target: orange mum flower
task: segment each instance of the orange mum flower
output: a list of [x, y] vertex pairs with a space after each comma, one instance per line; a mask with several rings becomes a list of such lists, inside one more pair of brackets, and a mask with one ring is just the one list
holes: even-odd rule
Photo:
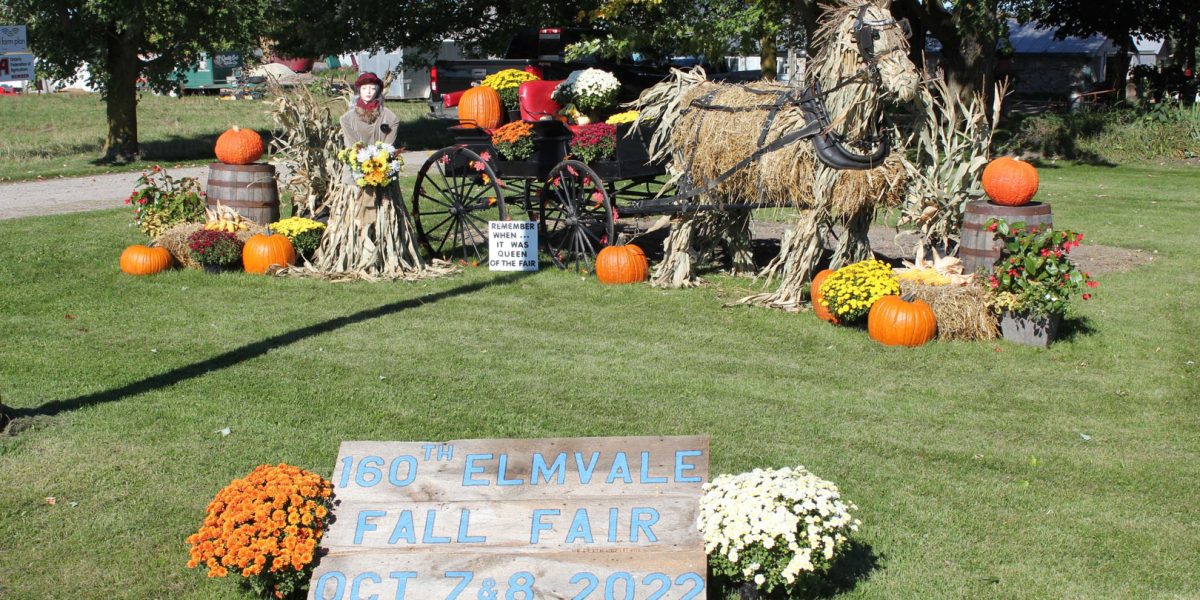
[[188, 568], [207, 567], [209, 577], [226, 577], [231, 569], [251, 581], [254, 588], [269, 591], [274, 597], [285, 597], [302, 588], [309, 580], [316, 547], [315, 539], [322, 537], [332, 503], [332, 484], [319, 475], [290, 465], [259, 465], [246, 478], [236, 479], [218, 493], [207, 509], [207, 513], [198, 532], [185, 538], [189, 548]]

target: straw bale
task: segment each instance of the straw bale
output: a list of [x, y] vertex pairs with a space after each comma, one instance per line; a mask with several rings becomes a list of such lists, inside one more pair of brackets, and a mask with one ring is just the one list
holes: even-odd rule
[[[166, 230], [155, 240], [155, 244], [166, 248], [178, 264], [186, 268], [200, 269], [204, 267], [193, 258], [188, 247], [188, 239], [190, 235], [203, 228], [203, 223], [181, 223]], [[248, 223], [249, 229], [236, 232], [237, 238], [244, 243], [253, 235], [267, 233], [267, 229], [260, 224]]]
[[[764, 145], [768, 145], [787, 133], [804, 127], [806, 123], [799, 106], [791, 101], [776, 113], [763, 144], [758, 142], [772, 106], [781, 93], [799, 93], [795, 88], [763, 82], [742, 86], [704, 82], [686, 91], [682, 102], [683, 110], [671, 139], [680, 165], [684, 167], [694, 186], [702, 186], [715, 179]], [[809, 140], [802, 140], [763, 156], [732, 175], [714, 190], [716, 197], [728, 203], [762, 202], [776, 206], [812, 208], [817, 201], [812, 188], [817, 159]], [[903, 165], [895, 152], [877, 169], [838, 171], [830, 193], [835, 215], [851, 215], [873, 206], [893, 206], [899, 203], [905, 182]], [[709, 104], [734, 109], [730, 111], [696, 106], [692, 103], [706, 98]]]
[[930, 304], [937, 319], [938, 337], [939, 341], [975, 341], [995, 339], [998, 335], [996, 320], [988, 305], [988, 293], [982, 286], [976, 284], [964, 285], [932, 285], [910, 280], [900, 280], [902, 294], [909, 294]]

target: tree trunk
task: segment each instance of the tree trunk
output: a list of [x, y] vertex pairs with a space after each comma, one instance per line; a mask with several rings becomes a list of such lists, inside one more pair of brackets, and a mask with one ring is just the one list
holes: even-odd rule
[[774, 35], [766, 35], [760, 39], [760, 66], [762, 78], [769, 81], [775, 81], [778, 73], [777, 56], [778, 49]]
[[1117, 98], [1122, 101], [1127, 100], [1127, 94], [1128, 74], [1130, 63], [1130, 54], [1135, 47], [1130, 36], [1125, 36], [1122, 38], [1118, 38], [1117, 46], [1118, 50], [1111, 68], [1113, 72], [1112, 80], [1117, 92]]
[[128, 31], [110, 31], [107, 45], [105, 94], [107, 118], [107, 132], [105, 142], [105, 160], [116, 162], [131, 162], [140, 159], [137, 129], [137, 81], [139, 70], [139, 58], [132, 34]]
[[1200, 34], [1200, 26], [1197, 22], [1197, 14], [1186, 14], [1182, 16], [1183, 22], [1181, 40], [1180, 39], [1183, 55], [1183, 66], [1185, 74], [1181, 92], [1182, 105], [1190, 107], [1194, 105], [1197, 92], [1197, 45]]
[[940, 63], [945, 73], [947, 84], [951, 92], [967, 101], [976, 94], [981, 94], [985, 101], [984, 105], [990, 110], [996, 60], [995, 52], [996, 38], [978, 32], [966, 33], [959, 32], [953, 39], [944, 39], [939, 35], [943, 48]]

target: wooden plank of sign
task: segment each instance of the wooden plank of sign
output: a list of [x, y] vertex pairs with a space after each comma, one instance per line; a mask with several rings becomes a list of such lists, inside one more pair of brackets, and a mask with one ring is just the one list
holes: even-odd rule
[[[342, 500], [425, 502], [532, 499], [545, 497], [566, 498], [673, 495], [696, 498], [708, 476], [708, 460], [697, 460], [708, 455], [708, 438], [701, 436], [684, 437], [562, 438], [538, 440], [459, 440], [441, 443], [425, 442], [342, 442], [333, 477], [337, 496]], [[532, 477], [534, 455], [539, 454], [545, 463], [552, 463], [560, 453], [565, 453], [563, 483], [559, 485], [557, 471], [552, 481], [546, 481], [542, 472]], [[372, 480], [373, 472], [360, 478], [364, 457], [389, 457], [389, 462], [371, 466], [379, 470], [383, 479], [368, 487], [359, 483]], [[627, 460], [632, 484], [618, 478], [606, 484], [619, 452]], [[464, 462], [474, 454], [473, 466], [484, 468], [471, 478], [486, 485], [464, 486]], [[414, 464], [417, 470], [411, 484], [401, 487], [387, 484], [389, 474], [404, 480]], [[505, 470], [499, 473], [501, 453], [505, 456]], [[412, 461], [396, 463], [396, 457], [410, 457]], [[500, 479], [521, 484], [500, 485]], [[591, 482], [584, 484], [589, 466]], [[677, 451], [699, 453], [678, 455]], [[488, 460], [479, 455], [492, 455]]]
[[705, 562], [703, 553], [639, 551], [634, 553], [610, 552], [595, 553], [579, 552], [548, 553], [539, 555], [483, 554], [478, 553], [425, 555], [381, 551], [366, 555], [329, 555], [322, 559], [308, 596], [310, 600], [346, 600], [376, 596], [381, 599], [409, 600], [493, 598], [602, 600], [606, 598], [680, 600], [699, 600], [705, 598]]
[[[505, 502], [381, 503], [343, 500], [337, 508], [338, 518], [329, 528], [320, 545], [333, 550], [391, 549], [425, 553], [455, 551], [529, 553], [602, 547], [608, 549], [696, 549], [704, 544], [696, 524], [698, 499], [673, 496], [659, 496], [651, 498], [621, 497], [605, 500], [548, 499]], [[430, 544], [427, 539], [439, 540]]]

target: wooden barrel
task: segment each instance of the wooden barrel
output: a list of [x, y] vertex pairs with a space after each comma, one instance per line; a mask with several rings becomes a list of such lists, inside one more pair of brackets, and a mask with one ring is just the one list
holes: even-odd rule
[[228, 207], [249, 219], [263, 225], [279, 220], [280, 215], [278, 190], [275, 178], [275, 167], [269, 164], [257, 163], [246, 165], [231, 165], [217, 162], [210, 164], [207, 186], [207, 204], [214, 207], [218, 202], [223, 206]]
[[1028, 226], [1049, 226], [1053, 225], [1051, 208], [1049, 204], [1035, 202], [1016, 207], [999, 205], [988, 201], [976, 201], [968, 204], [964, 214], [959, 251], [965, 273], [990, 271], [1000, 257], [1000, 247], [994, 238], [994, 234], [986, 229], [987, 223], [994, 218], [1010, 223], [1023, 222]]

